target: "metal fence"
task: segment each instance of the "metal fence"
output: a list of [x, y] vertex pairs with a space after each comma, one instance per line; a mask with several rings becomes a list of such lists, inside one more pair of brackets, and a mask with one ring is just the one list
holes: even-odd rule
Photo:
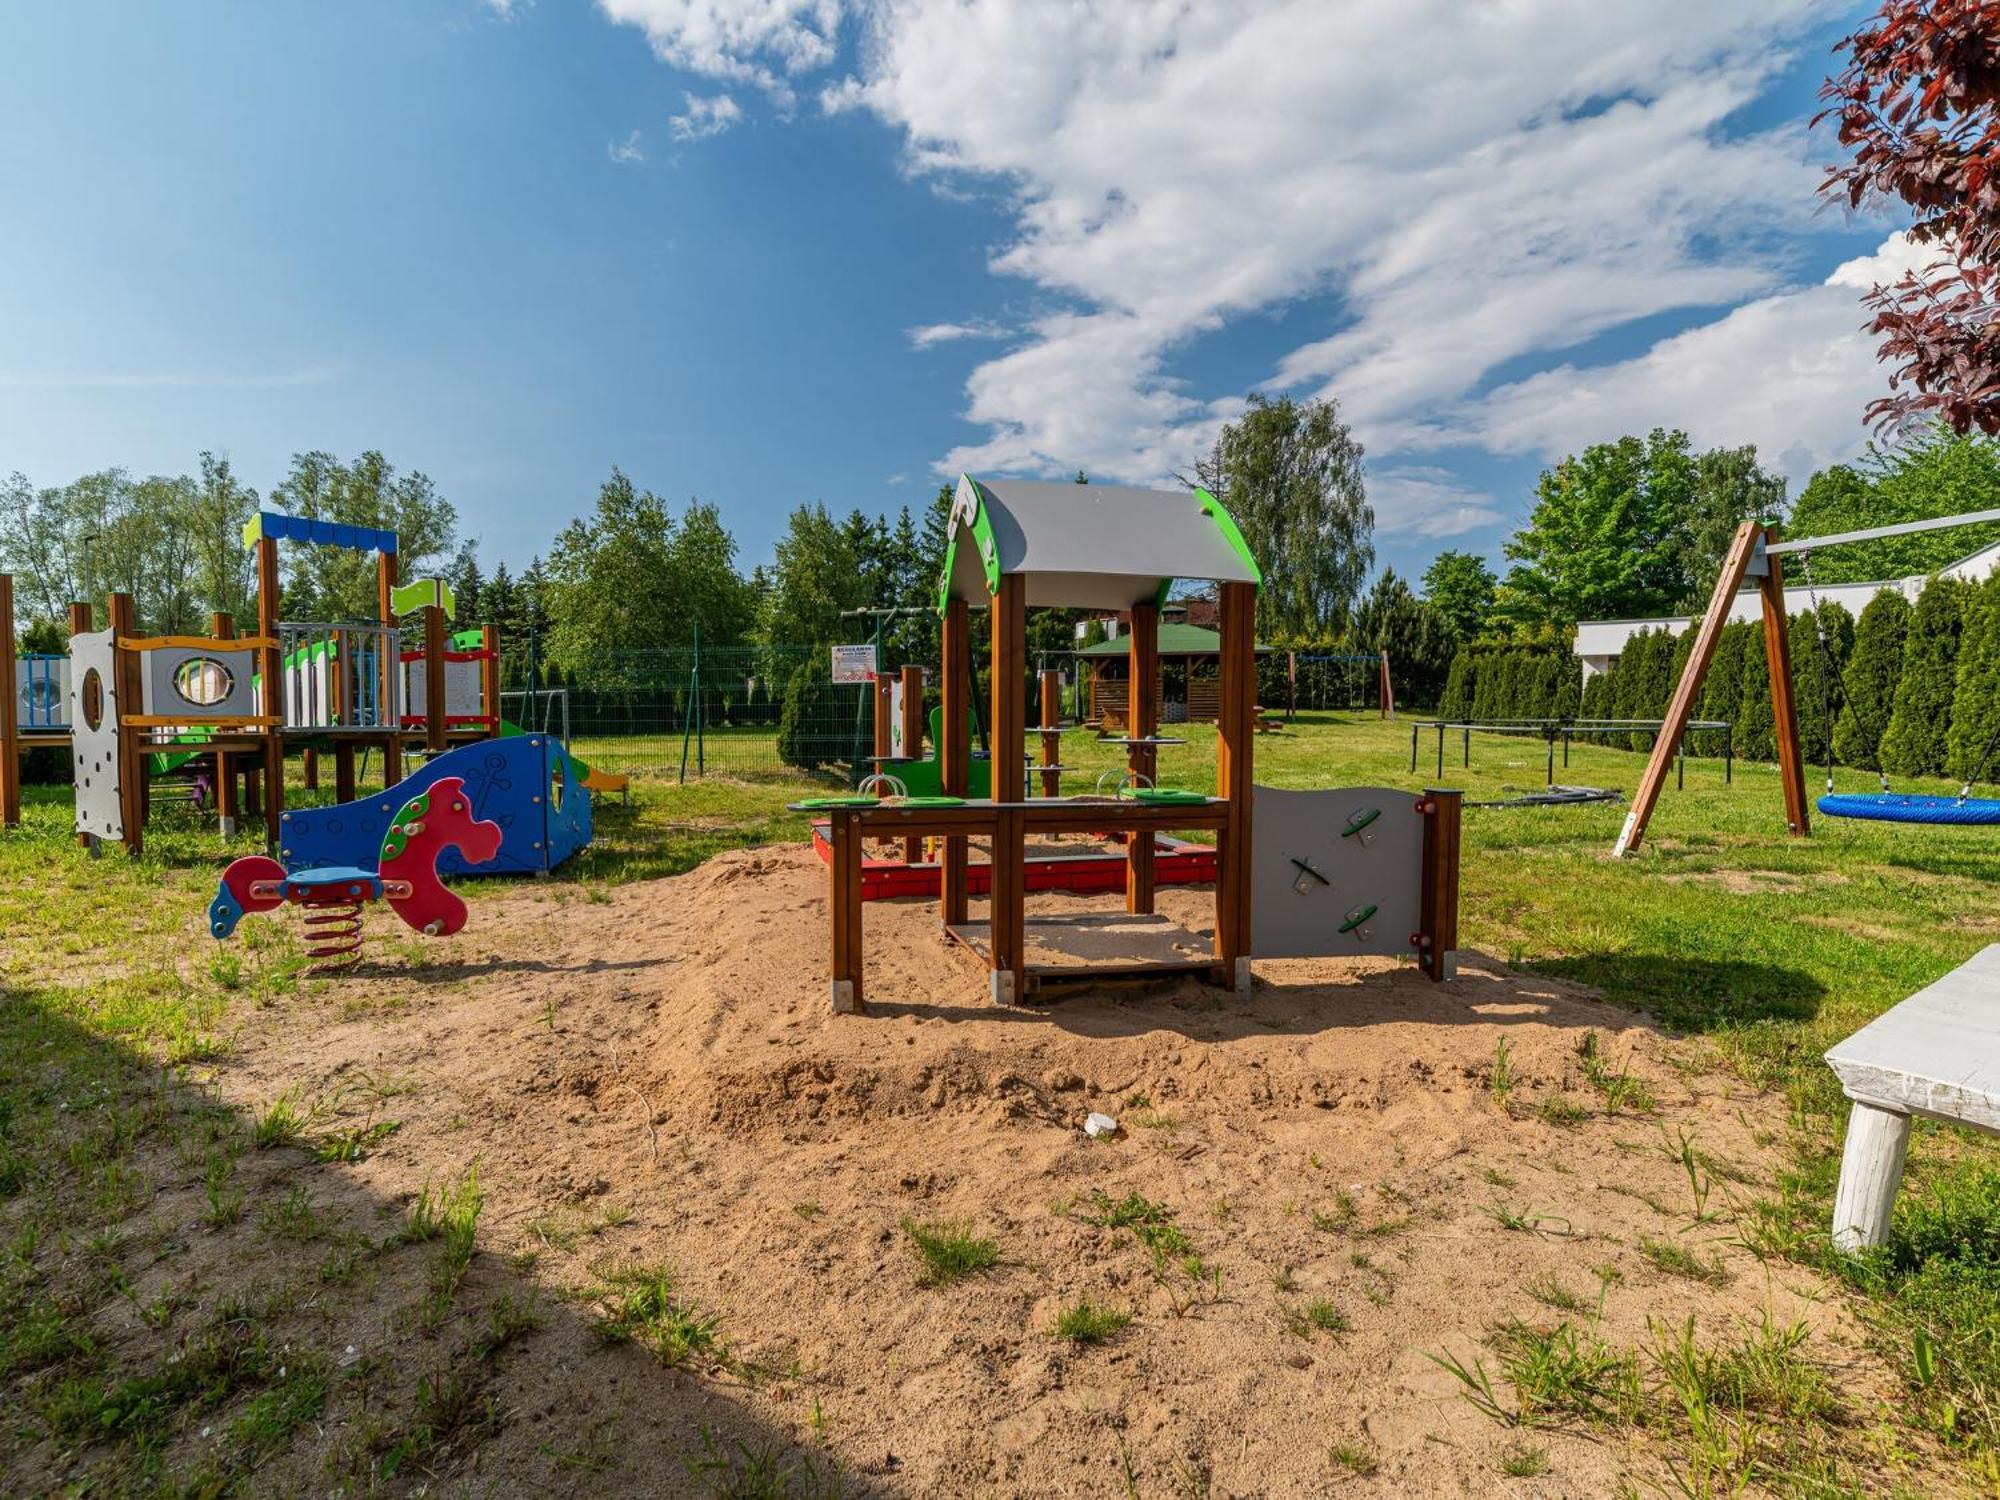
[[[832, 683], [827, 646], [735, 646], [648, 651], [604, 652], [582, 662], [551, 665], [543, 676], [548, 688], [563, 693], [569, 734], [579, 739], [618, 738], [658, 742], [630, 747], [632, 756], [654, 757], [678, 776], [820, 773], [851, 781], [868, 771], [864, 758], [873, 751], [873, 703], [869, 685]], [[891, 672], [900, 664], [881, 659], [878, 669]]]

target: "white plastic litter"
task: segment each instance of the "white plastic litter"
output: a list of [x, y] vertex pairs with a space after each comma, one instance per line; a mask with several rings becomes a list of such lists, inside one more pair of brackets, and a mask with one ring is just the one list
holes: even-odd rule
[[1092, 1112], [1087, 1117], [1083, 1127], [1086, 1134], [1093, 1138], [1099, 1138], [1115, 1134], [1119, 1130], [1118, 1122], [1113, 1118], [1102, 1113]]

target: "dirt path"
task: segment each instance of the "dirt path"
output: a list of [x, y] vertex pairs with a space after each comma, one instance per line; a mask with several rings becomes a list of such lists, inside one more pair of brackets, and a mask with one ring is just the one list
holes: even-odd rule
[[[1531, 1284], [1604, 1308], [1599, 1332], [1616, 1347], [1644, 1345], [1650, 1318], [1720, 1335], [1769, 1315], [1811, 1327], [1809, 1350], [1857, 1412], [1888, 1390], [1837, 1296], [1799, 1269], [1760, 1261], [1736, 1244], [1725, 1205], [1773, 1171], [1784, 1111], [1583, 990], [1515, 976], [1476, 956], [1449, 987], [1383, 962], [1265, 964], [1248, 1002], [1191, 981], [997, 1011], [923, 903], [869, 906], [871, 1016], [834, 1018], [824, 998], [823, 870], [805, 850], [724, 854], [689, 876], [588, 895], [526, 882], [482, 901], [446, 964], [410, 972], [398, 956], [261, 1013], [215, 1086], [248, 1112], [290, 1088], [328, 1099], [359, 1078], [411, 1086], [386, 1103], [402, 1126], [377, 1154], [338, 1170], [379, 1201], [396, 1201], [477, 1161], [485, 1195], [478, 1274], [531, 1276], [559, 1313], [507, 1366], [505, 1423], [466, 1465], [473, 1486], [654, 1494], [693, 1484], [683, 1461], [703, 1440], [824, 1444], [849, 1471], [849, 1494], [1301, 1495], [1350, 1486], [1387, 1493], [1598, 1495], [1661, 1472], [1662, 1448], [1564, 1426], [1523, 1436], [1476, 1412], [1429, 1350], [1471, 1359], [1496, 1321], [1559, 1321]], [[762, 1378], [659, 1366], [638, 1348], [601, 1348], [560, 1296], [622, 1265], [663, 1262]], [[999, 1267], [946, 1288], [922, 1288], [903, 1220], [963, 1222], [999, 1244]], [[1186, 1243], [1157, 1262], [1131, 1230], [1086, 1222], [1136, 1193], [1170, 1217]], [[1135, 1315], [1102, 1347], [1074, 1347], [1049, 1336], [1058, 1312], [1084, 1298]], [[1613, 1090], [1621, 1070], [1658, 1101], [1658, 1113], [1612, 1112], [1585, 1064], [1588, 1032]], [[1715, 1268], [1706, 1281], [1664, 1272], [1641, 1251], [1645, 1240], [1682, 1246]], [[1161, 910], [1197, 928], [1213, 908], [1207, 891], [1163, 890]], [[1508, 1479], [1500, 1464], [1525, 1442], [1548, 1449], [1546, 1475]], [[1683, 1130], [1706, 1157], [1707, 1211], [1674, 1149]], [[1090, 1109], [1118, 1116], [1126, 1131], [1100, 1143], [1079, 1130]], [[1035, 897], [1035, 910], [1098, 909], [1105, 901]], [[1511, 1084], [1504, 1109], [1492, 1076], [1503, 1049]]]

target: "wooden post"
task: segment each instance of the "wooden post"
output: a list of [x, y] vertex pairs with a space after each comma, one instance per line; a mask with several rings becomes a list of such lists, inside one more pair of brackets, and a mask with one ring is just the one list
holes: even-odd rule
[[[1025, 660], [1025, 578], [1003, 576], [990, 608], [991, 769], [993, 801], [1004, 805], [1021, 803], [1025, 797], [1026, 717]], [[1025, 960], [1025, 895], [1024, 824], [1017, 806], [997, 817], [992, 843], [989, 913], [991, 991], [994, 1002], [1005, 1005], [1018, 1003], [1024, 996]]]
[[21, 753], [18, 718], [19, 678], [15, 630], [13, 584], [11, 575], [0, 573], [0, 647], [4, 647], [5, 681], [0, 683], [0, 826], [11, 828], [19, 825], [21, 801]]
[[[1804, 759], [1800, 742], [1791, 662], [1789, 622], [1783, 587], [1781, 558], [1766, 555], [1767, 571], [1758, 579], [1777, 751], [1789, 834], [1805, 837], [1809, 832], [1809, 807], [1804, 780]], [[1775, 540], [1775, 529], [1767, 539]]]
[[261, 786], [266, 845], [273, 851], [277, 850], [284, 804], [285, 720], [286, 713], [283, 653], [279, 638], [281, 586], [276, 538], [265, 536], [258, 539], [255, 552], [258, 583], [258, 634], [271, 643], [262, 650], [263, 712], [278, 721], [265, 729]]
[[355, 743], [348, 739], [341, 739], [334, 744], [336, 783], [336, 799], [343, 803], [354, 801], [357, 795]]
[[304, 788], [308, 790], [317, 790], [319, 786], [318, 750], [310, 744], [302, 748], [301, 756], [302, 768], [302, 780]]
[[1856, 1100], [1851, 1105], [1833, 1216], [1833, 1244], [1847, 1253], [1886, 1243], [1892, 1224], [1894, 1205], [1906, 1161], [1912, 1121], [1909, 1115]]
[[1638, 847], [1672, 766], [1674, 752], [1694, 708], [1696, 699], [1738, 592], [1762, 541], [1775, 537], [1775, 531], [1753, 521], [1742, 523], [1734, 537], [1699, 628], [1695, 643], [1633, 797], [1632, 806], [1612, 850], [1613, 857], [1621, 857]]
[[1051, 732], [1060, 726], [1060, 673], [1053, 669], [1044, 669], [1040, 674], [1040, 728], [1045, 732], [1040, 736], [1041, 792], [1044, 798], [1054, 798], [1060, 794], [1060, 772], [1048, 768], [1058, 766], [1061, 747], [1060, 736]]
[[[389, 732], [384, 743], [384, 791], [391, 789], [402, 779], [402, 739], [400, 728], [403, 706], [399, 700], [403, 668], [400, 658], [400, 635], [396, 649], [391, 649], [384, 638], [377, 653], [380, 660], [378, 696], [381, 717]], [[397, 626], [393, 598], [398, 576], [397, 554], [390, 552], [377, 552], [378, 621], [385, 626]]]
[[1385, 648], [1380, 655], [1380, 686], [1379, 697], [1381, 712], [1379, 717], [1390, 720], [1395, 720], [1395, 705], [1389, 658]]
[[499, 730], [501, 695], [501, 665], [497, 627], [491, 624], [481, 626], [483, 660], [480, 671], [481, 693], [480, 712], [493, 721], [488, 734], [498, 736]]
[[[944, 794], [966, 798], [970, 789], [970, 752], [968, 715], [971, 675], [968, 606], [963, 599], [952, 597], [946, 605], [941, 629], [941, 721], [940, 778]], [[966, 923], [968, 911], [967, 839], [952, 834], [944, 839], [941, 879], [941, 922], [948, 927]]]
[[143, 832], [149, 804], [146, 782], [147, 759], [143, 745], [146, 736], [138, 729], [124, 726], [125, 718], [143, 714], [139, 652], [126, 649], [120, 642], [137, 633], [134, 603], [130, 594], [114, 593], [109, 596], [109, 626], [114, 638], [114, 666], [120, 723], [118, 736], [124, 845], [135, 856], [143, 851]]
[[[903, 754], [920, 759], [923, 754], [924, 720], [924, 685], [922, 667], [906, 664], [901, 670]], [[921, 861], [923, 840], [913, 835], [903, 841], [903, 856], [906, 863], [913, 865]]]
[[830, 1000], [835, 1014], [861, 1013], [864, 1006], [862, 944], [862, 872], [861, 833], [853, 810], [834, 808], [828, 823], [833, 855], [829, 869], [830, 914], [832, 933]]
[[[237, 789], [228, 750], [217, 750], [213, 757], [218, 828], [221, 835], [227, 837], [235, 834], [238, 815]], [[237, 634], [232, 614], [225, 612], [216, 612], [211, 615], [210, 635], [219, 640], [232, 640]]]
[[425, 738], [427, 751], [434, 755], [447, 749], [445, 657], [447, 647], [444, 612], [440, 605], [433, 603], [424, 606], [422, 612], [426, 671]]
[[[1131, 607], [1128, 646], [1128, 696], [1127, 735], [1134, 740], [1149, 740], [1157, 735], [1159, 706], [1158, 605], [1150, 600]], [[1150, 831], [1128, 833], [1126, 845], [1127, 864], [1126, 899], [1128, 913], [1152, 913], [1155, 908], [1155, 836]], [[1155, 783], [1158, 750], [1151, 744], [1128, 745], [1128, 770], [1146, 786]], [[1246, 690], [1254, 695], [1254, 680]]]
[[1461, 837], [1462, 792], [1454, 789], [1426, 789], [1421, 872], [1419, 966], [1434, 982], [1451, 979], [1455, 973]]
[[872, 726], [874, 771], [887, 772], [891, 769], [887, 763], [891, 755], [891, 742], [893, 729], [892, 690], [895, 679], [878, 671], [871, 684], [873, 719]]
[[1245, 993], [1250, 985], [1252, 945], [1250, 860], [1252, 847], [1253, 767], [1257, 686], [1254, 637], [1256, 586], [1246, 583], [1223, 583], [1220, 590], [1220, 649], [1216, 795], [1228, 801], [1228, 822], [1218, 835], [1217, 913], [1215, 946], [1222, 982]]

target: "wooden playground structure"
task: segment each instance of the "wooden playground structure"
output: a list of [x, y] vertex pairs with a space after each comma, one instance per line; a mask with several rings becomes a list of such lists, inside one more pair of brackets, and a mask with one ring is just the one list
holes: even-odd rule
[[[1253, 631], [1260, 571], [1228, 512], [1208, 493], [1176, 494], [1108, 486], [977, 480], [964, 476], [955, 496], [939, 602], [942, 630], [939, 796], [827, 797], [794, 805], [827, 816], [831, 934], [830, 1000], [837, 1013], [864, 1010], [864, 847], [869, 840], [943, 840], [935, 885], [943, 932], [986, 970], [993, 1002], [1012, 1005], [1048, 983], [1196, 975], [1245, 993], [1251, 977], [1254, 743], [1257, 689]], [[1115, 796], [1062, 797], [1052, 683], [1043, 676], [1040, 723], [1027, 721], [1026, 611], [1033, 606], [1115, 610], [1128, 616], [1129, 699], [1125, 775]], [[1175, 579], [1212, 580], [1221, 596], [1215, 796], [1156, 787], [1157, 754], [1184, 741], [1159, 735], [1157, 636], [1160, 606]], [[1410, 892], [1411, 923], [1392, 939], [1363, 926], [1377, 906], [1347, 914], [1355, 951], [1416, 951], [1426, 973], [1446, 978], [1456, 940], [1458, 801], [1456, 793], [1385, 794], [1422, 823], [1422, 893]], [[1125, 920], [1096, 913], [1034, 918], [1027, 911], [1029, 840], [1072, 833], [1123, 836]], [[1216, 917], [1210, 941], [1156, 915], [1156, 835], [1191, 829], [1215, 835]], [[971, 611], [984, 605], [990, 642], [990, 795], [971, 797]], [[968, 848], [976, 837], [990, 848], [988, 918], [971, 918]], [[1293, 855], [1295, 891], [1334, 884], [1308, 860]], [[897, 718], [887, 691], [877, 691], [878, 739]], [[1037, 743], [1042, 796], [1028, 797], [1029, 742]], [[910, 744], [911, 685], [902, 685], [905, 747]], [[1348, 817], [1350, 833], [1365, 829], [1378, 811]]]
[[[19, 825], [21, 757], [34, 748], [69, 748], [76, 762], [77, 834], [86, 841], [120, 841], [132, 854], [142, 851], [153, 781], [193, 762], [209, 767], [220, 829], [232, 834], [243, 808], [260, 816], [273, 846], [285, 809], [285, 760], [298, 749], [307, 788], [318, 786], [320, 754], [331, 753], [338, 800], [356, 798], [359, 760], [379, 752], [384, 789], [403, 780], [405, 752], [414, 740], [428, 755], [499, 732], [499, 651], [491, 627], [449, 635], [450, 593], [435, 579], [399, 586], [396, 533], [263, 511], [251, 518], [243, 537], [255, 556], [256, 632], [245, 637], [229, 613], [212, 614], [207, 634], [139, 635], [132, 595], [112, 593], [101, 630], [88, 603], [71, 604], [69, 656], [31, 655], [14, 659], [9, 692], [0, 696], [0, 825]], [[345, 548], [375, 556], [377, 619], [357, 623], [282, 620], [279, 541]], [[12, 581], [0, 574], [0, 639], [14, 640]], [[405, 651], [398, 617], [417, 614], [420, 645]]]

